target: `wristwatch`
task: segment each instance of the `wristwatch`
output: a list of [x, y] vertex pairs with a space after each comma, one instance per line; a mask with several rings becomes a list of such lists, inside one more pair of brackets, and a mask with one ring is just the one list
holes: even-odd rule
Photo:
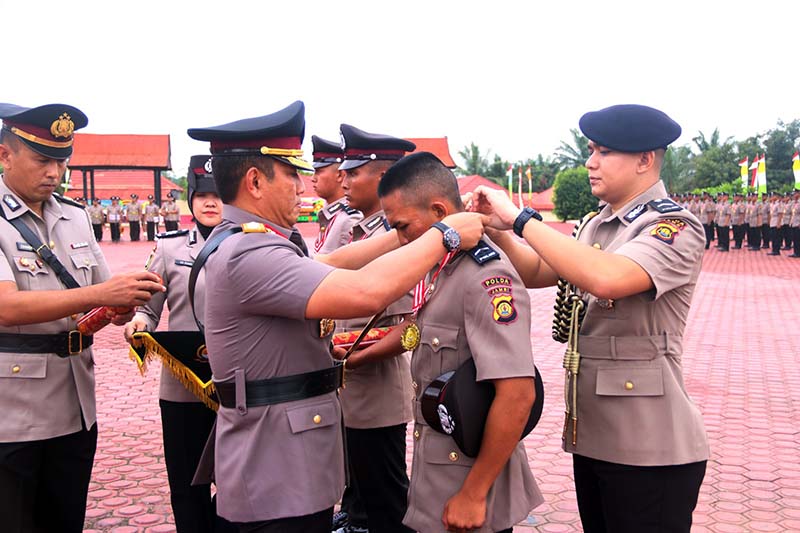
[[441, 222], [436, 222], [431, 226], [441, 231], [443, 235], [443, 246], [450, 252], [460, 249], [461, 243], [461, 239], [459, 233], [454, 229]]
[[536, 210], [530, 207], [525, 207], [523, 209], [515, 220], [513, 226], [513, 231], [517, 236], [522, 237], [524, 227], [531, 218], [534, 218], [539, 221], [542, 221], [542, 215]]

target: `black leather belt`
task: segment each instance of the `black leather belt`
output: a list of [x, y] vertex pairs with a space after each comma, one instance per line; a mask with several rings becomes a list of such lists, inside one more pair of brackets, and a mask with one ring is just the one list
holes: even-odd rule
[[34, 334], [0, 333], [0, 352], [5, 352], [29, 354], [54, 353], [60, 357], [67, 357], [78, 354], [93, 344], [93, 336], [84, 336], [78, 330], [54, 334]]
[[[300, 400], [333, 392], [343, 385], [343, 365], [337, 361], [333, 367], [322, 370], [288, 376], [245, 382], [246, 407], [254, 407]], [[236, 408], [236, 399], [235, 382], [231, 381], [214, 383], [220, 403], [224, 408]]]

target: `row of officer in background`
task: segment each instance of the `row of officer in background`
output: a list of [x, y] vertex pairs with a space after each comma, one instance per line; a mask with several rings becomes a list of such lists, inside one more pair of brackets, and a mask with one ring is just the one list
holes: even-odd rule
[[701, 219], [706, 233], [706, 248], [708, 249], [716, 234], [717, 248], [723, 251], [729, 251], [732, 230], [734, 244], [733, 249], [741, 249], [745, 241], [749, 250], [771, 249], [768, 255], [780, 255], [781, 250], [793, 250], [789, 257], [796, 258], [800, 256], [800, 190], [783, 194], [773, 193], [761, 195], [752, 192], [747, 194], [735, 193], [732, 199], [728, 193], [718, 193], [715, 198], [704, 192], [701, 200], [697, 194], [677, 195], [674, 200]]
[[[119, 242], [121, 233], [121, 226], [122, 222], [128, 222], [130, 231], [130, 241], [140, 241], [141, 225], [145, 225], [148, 241], [154, 241], [159, 228], [160, 220], [166, 220], [167, 205], [171, 203], [173, 207], [170, 210], [172, 220], [177, 220], [174, 213], [178, 212], [170, 194], [170, 200], [164, 202], [164, 207], [160, 207], [154, 200], [153, 194], [146, 197], [149, 203], [145, 204], [138, 199], [138, 195], [134, 193], [131, 197], [131, 201], [124, 205], [119, 205], [120, 197], [116, 196], [110, 197], [111, 204], [108, 208], [103, 207], [99, 199], [89, 200], [86, 210], [90, 217], [96, 240], [102, 241], [104, 224], [108, 222], [113, 242]], [[83, 198], [76, 198], [79, 202], [84, 203]]]

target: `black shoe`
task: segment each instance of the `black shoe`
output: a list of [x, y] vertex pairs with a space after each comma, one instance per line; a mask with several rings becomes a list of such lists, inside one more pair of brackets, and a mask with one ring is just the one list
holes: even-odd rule
[[787, 257], [796, 258], [800, 258], [800, 255], [796, 254], [790, 254], [792, 255], [788, 255]]
[[348, 525], [350, 519], [349, 514], [345, 511], [338, 511], [333, 516], [332, 525], [331, 530], [335, 531]]
[[766, 254], [770, 256], [777, 256], [782, 255], [778, 252], [770, 252]]
[[722, 252], [727, 252], [730, 250], [726, 248], [720, 248], [719, 251]]
[[735, 249], [737, 250], [743, 248], [740, 246], [734, 246], [734, 250]]
[[792, 246], [785, 246], [781, 249], [784, 250], [791, 250], [792, 248]]

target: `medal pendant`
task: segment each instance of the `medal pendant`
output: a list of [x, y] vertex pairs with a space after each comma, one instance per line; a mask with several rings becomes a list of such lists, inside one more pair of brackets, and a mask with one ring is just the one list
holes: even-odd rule
[[418, 326], [412, 322], [406, 326], [403, 330], [401, 338], [401, 346], [407, 351], [412, 351], [416, 349], [420, 343], [420, 331]]
[[333, 333], [335, 326], [335, 322], [333, 319], [329, 319], [320, 319], [319, 325], [320, 329], [320, 338], [324, 338]]

